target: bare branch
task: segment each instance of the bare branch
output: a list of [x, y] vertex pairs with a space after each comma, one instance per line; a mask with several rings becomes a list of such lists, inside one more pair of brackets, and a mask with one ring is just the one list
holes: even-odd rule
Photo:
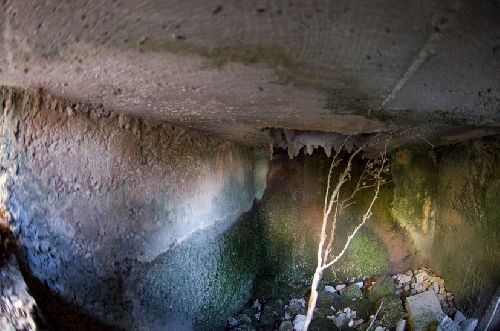
[[330, 166], [329, 173], [328, 171], [327, 190], [325, 196], [324, 210], [324, 214], [326, 213], [328, 202], [330, 185], [331, 179], [331, 175], [333, 170], [338, 164], [341, 160], [341, 159], [336, 160], [340, 155], [342, 151], [345, 146], [346, 142], [350, 137], [351, 136], [347, 136], [344, 140], [337, 151], [336, 151]]
[[[377, 163], [368, 162], [356, 185], [355, 189], [347, 199], [340, 200], [342, 185], [351, 179], [351, 173], [352, 163], [355, 157], [364, 149], [366, 145], [361, 146], [352, 152], [343, 170], [340, 174], [336, 185], [334, 189], [330, 191], [331, 178], [333, 170], [340, 162], [339, 157], [341, 150], [337, 151], [333, 159], [329, 170], [323, 217], [317, 255], [317, 266], [313, 278], [311, 286], [311, 290], [306, 317], [302, 331], [307, 331], [310, 323], [312, 319], [318, 296], [317, 289], [325, 269], [331, 266], [339, 260], [345, 253], [355, 235], [372, 215], [372, 208], [378, 196], [383, 179], [387, 159], [386, 150], [388, 139], [386, 139], [386, 144], [383, 153], [381, 153], [379, 168], [373, 169]], [[375, 192], [370, 204], [362, 218], [362, 222], [357, 226], [348, 238], [346, 243], [341, 251], [332, 261], [328, 262], [327, 261], [333, 246], [337, 221], [344, 210], [349, 206], [353, 204], [352, 200], [358, 191], [369, 187], [375, 187]], [[335, 204], [329, 239], [326, 248], [327, 230], [329, 219]], [[370, 185], [366, 185], [367, 178], [373, 178], [376, 182]]]
[[375, 314], [373, 319], [371, 321], [367, 329], [365, 330], [368, 331], [373, 327], [373, 325], [377, 318], [383, 306], [383, 300], [382, 300]]

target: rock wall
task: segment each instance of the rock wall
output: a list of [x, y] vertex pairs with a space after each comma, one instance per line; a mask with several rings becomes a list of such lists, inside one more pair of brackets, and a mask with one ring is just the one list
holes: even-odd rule
[[434, 271], [443, 277], [462, 309], [477, 316], [486, 307], [500, 282], [500, 272], [497, 261], [500, 261], [500, 235], [499, 231], [500, 209], [500, 142], [498, 138], [486, 138], [480, 140], [423, 151], [405, 150], [397, 152], [393, 158], [393, 173], [395, 184], [394, 213], [399, 223], [407, 229], [421, 260], [426, 262]]
[[[250, 209], [255, 197], [260, 197], [265, 187], [265, 175], [267, 171], [267, 153], [224, 141], [201, 133], [114, 114], [102, 108], [93, 108], [56, 99], [40, 91], [22, 91], [10, 88], [0, 88], [1, 203], [9, 210], [16, 234], [25, 250], [25, 260], [33, 275], [70, 303], [104, 323], [127, 329], [162, 327], [163, 323], [153, 311], [152, 306], [164, 317], [175, 314], [179, 328], [216, 328], [222, 326], [224, 318], [248, 299], [257, 269], [257, 234], [249, 217], [235, 222], [241, 214]], [[236, 272], [240, 254], [242, 261], [252, 260], [244, 271]]]
[[[277, 152], [269, 166], [268, 187], [259, 206], [258, 216], [261, 220], [267, 265], [262, 293], [286, 299], [287, 294], [294, 295], [305, 295], [297, 292], [308, 288], [317, 262], [317, 246], [319, 239], [327, 177], [331, 161], [322, 150], [316, 150], [311, 156], [301, 153], [291, 161], [285, 151]], [[390, 271], [401, 271], [410, 266], [412, 253], [410, 247], [406, 243], [406, 235], [392, 218], [389, 207], [393, 197], [392, 184], [386, 184], [382, 189], [374, 208], [374, 215], [354, 239], [345, 255], [334, 268], [326, 271], [324, 275], [324, 282], [344, 282], [353, 278], [359, 279], [363, 277]], [[360, 221], [360, 216], [371, 199], [373, 192], [367, 190], [358, 195], [355, 206], [339, 221], [336, 233], [335, 252], [339, 251], [353, 229]], [[366, 160], [357, 158], [354, 165], [352, 181], [345, 186], [346, 192], [352, 189], [351, 184], [355, 182]], [[332, 178], [338, 178], [338, 171]], [[261, 297], [259, 292], [256, 297]]]

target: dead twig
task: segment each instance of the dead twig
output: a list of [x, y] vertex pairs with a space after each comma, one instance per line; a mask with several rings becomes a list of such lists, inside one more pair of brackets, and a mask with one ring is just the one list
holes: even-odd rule
[[[368, 161], [363, 172], [360, 176], [354, 189], [349, 196], [343, 199], [341, 194], [343, 185], [351, 179], [351, 173], [353, 160], [367, 146], [363, 145], [355, 150], [349, 157], [343, 170], [340, 174], [337, 183], [334, 188], [330, 191], [332, 172], [341, 162], [340, 156], [342, 149], [336, 151], [329, 170], [327, 182], [327, 188], [324, 203], [324, 209], [317, 255], [317, 264], [311, 286], [311, 290], [305, 322], [302, 330], [307, 331], [312, 319], [318, 296], [318, 292], [317, 288], [322, 277], [324, 270], [331, 267], [343, 257], [353, 239], [366, 222], [372, 215], [372, 209], [379, 194], [381, 185], [385, 182], [384, 176], [388, 171], [387, 144], [389, 139], [386, 139], [386, 143], [378, 158], [372, 161]], [[335, 239], [335, 232], [338, 219], [346, 208], [356, 202], [352, 201], [356, 195], [360, 191], [374, 186], [374, 194], [372, 199], [360, 222], [348, 237], [346, 242], [339, 254], [330, 257]], [[344, 147], [348, 137], [341, 146]], [[327, 232], [328, 227], [330, 229], [328, 234]]]

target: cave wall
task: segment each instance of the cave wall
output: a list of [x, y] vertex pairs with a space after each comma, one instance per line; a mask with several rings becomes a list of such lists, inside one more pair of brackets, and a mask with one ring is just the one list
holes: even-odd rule
[[[331, 162], [322, 149], [316, 149], [311, 156], [305, 155], [303, 151], [294, 158], [290, 160], [286, 151], [276, 150], [269, 167], [267, 189], [259, 205], [258, 216], [261, 220], [263, 241], [265, 241], [266, 272], [262, 286], [257, 296], [273, 295], [284, 299], [288, 296], [305, 295], [301, 291], [307, 290], [316, 266], [317, 252], [328, 172]], [[389, 183], [383, 186], [373, 209], [374, 215], [354, 239], [344, 257], [332, 268], [324, 273], [324, 283], [335, 283], [393, 271], [403, 271], [411, 265], [413, 247], [407, 244], [406, 233], [393, 219], [390, 207], [393, 197], [393, 185]], [[372, 197], [373, 191], [367, 190], [361, 192], [357, 197], [356, 202], [338, 223], [336, 234], [335, 252], [338, 252], [355, 226], [360, 222], [361, 216]], [[345, 193], [350, 192], [366, 161], [358, 157], [354, 163], [351, 181], [345, 185]], [[338, 178], [338, 169], [331, 178]]]
[[[251, 216], [240, 217], [264, 191], [268, 157], [266, 152], [224, 141], [202, 133], [115, 114], [104, 109], [65, 102], [38, 90], [23, 91], [2, 86], [0, 90], [1, 117], [1, 204], [9, 210], [15, 233], [24, 249], [24, 258], [33, 275], [70, 303], [104, 323], [129, 329], [160, 327], [168, 321], [177, 329], [206, 328], [213, 329], [223, 325], [224, 319], [248, 299], [258, 266], [258, 237]], [[236, 272], [242, 261], [248, 262], [244, 271]]]
[[498, 138], [486, 138], [470, 142], [424, 150], [407, 149], [394, 153], [393, 174], [395, 183], [394, 202], [394, 213], [397, 220], [408, 232], [418, 253], [419, 260], [428, 265], [444, 278], [450, 291], [454, 293], [458, 303], [471, 314], [479, 314], [489, 302], [500, 282], [500, 270], [497, 263], [500, 259], [500, 236], [498, 223], [500, 219], [500, 144]]
[[[333, 283], [385, 272], [404, 272], [410, 268], [428, 266], [445, 279], [449, 291], [455, 294], [456, 301], [462, 310], [470, 315], [479, 316], [491, 299], [500, 281], [500, 270], [496, 261], [500, 260], [500, 244], [498, 226], [500, 215], [500, 143], [498, 138], [485, 138], [469, 142], [432, 148], [428, 146], [391, 151], [393, 181], [384, 186], [376, 203], [373, 216], [352, 243], [345, 257], [333, 268], [324, 274], [324, 283]], [[267, 189], [259, 206], [258, 216], [261, 220], [267, 267], [266, 279], [260, 292], [265, 295], [274, 291], [277, 296], [305, 294], [296, 292], [306, 288], [314, 271], [329, 161], [323, 151], [316, 150], [311, 156], [301, 153], [290, 161], [286, 152], [277, 152], [270, 164]], [[342, 246], [371, 195], [368, 191], [360, 195], [352, 211], [343, 218], [337, 229], [337, 247]], [[358, 159], [353, 170], [353, 180], [359, 173], [363, 160]]]

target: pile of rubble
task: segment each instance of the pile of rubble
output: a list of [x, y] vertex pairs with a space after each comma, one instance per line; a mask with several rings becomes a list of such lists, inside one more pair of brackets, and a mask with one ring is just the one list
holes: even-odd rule
[[33, 312], [36, 307], [34, 299], [27, 291], [27, 286], [21, 273], [15, 256], [12, 253], [15, 246], [15, 240], [11, 233], [9, 224], [6, 218], [4, 210], [0, 208], [0, 330], [12, 331], [17, 330], [28, 331], [37, 329], [33, 317]]
[[454, 295], [451, 293], [446, 291], [444, 284], [444, 280], [432, 273], [432, 271], [426, 268], [422, 268], [412, 271], [411, 269], [404, 274], [398, 274], [392, 277], [396, 280], [397, 289], [403, 297], [411, 296], [417, 294], [419, 294], [431, 290], [435, 292], [439, 300], [442, 309], [447, 315], [452, 316], [457, 311], [454, 300]]
[[[422, 331], [431, 329], [441, 331], [474, 331], [478, 323], [478, 319], [468, 319], [455, 307], [453, 295], [446, 291], [443, 279], [433, 274], [429, 269], [423, 268], [391, 276], [382, 276], [366, 278], [362, 281], [348, 284], [327, 285], [320, 289], [313, 320], [308, 330], [368, 330], [375, 331], [392, 330], [403, 331], [407, 329]], [[227, 329], [234, 331], [270, 330], [285, 331], [301, 331], [305, 320], [307, 296], [302, 298], [293, 298], [289, 301], [256, 299], [234, 317], [228, 320]]]
[[11, 256], [0, 269], [0, 330], [21, 330], [25, 331], [37, 329], [33, 316], [34, 310], [36, 308], [34, 299], [29, 294], [22, 275], [19, 270], [15, 257]]

